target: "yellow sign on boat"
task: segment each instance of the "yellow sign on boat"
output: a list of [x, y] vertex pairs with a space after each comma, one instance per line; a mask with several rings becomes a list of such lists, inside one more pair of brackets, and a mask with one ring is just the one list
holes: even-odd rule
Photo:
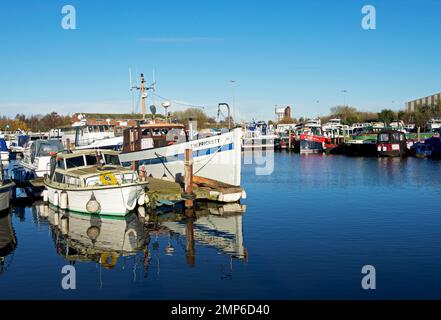
[[114, 174], [110, 173], [106, 173], [108, 174], [101, 174], [100, 176], [100, 180], [103, 185], [115, 185], [117, 184], [117, 180]]

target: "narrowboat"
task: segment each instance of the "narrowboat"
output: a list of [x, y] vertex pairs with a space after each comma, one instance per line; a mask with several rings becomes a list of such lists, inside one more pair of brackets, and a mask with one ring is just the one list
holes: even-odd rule
[[409, 152], [406, 136], [404, 132], [395, 130], [381, 130], [377, 135], [377, 155], [381, 157], [399, 157], [406, 156]]

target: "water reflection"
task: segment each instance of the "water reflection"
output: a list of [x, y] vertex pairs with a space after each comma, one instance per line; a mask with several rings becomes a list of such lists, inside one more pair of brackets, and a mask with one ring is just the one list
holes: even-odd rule
[[[193, 210], [171, 209], [149, 214], [144, 212], [130, 214], [123, 218], [88, 215], [65, 211], [40, 203], [33, 203], [32, 208], [34, 222], [38, 225], [48, 224], [50, 229], [57, 253], [71, 263], [82, 262], [93, 262], [107, 269], [114, 269], [121, 257], [133, 257], [137, 265], [133, 268], [142, 267], [146, 278], [151, 266], [155, 266], [156, 272], [159, 272], [159, 260], [161, 255], [170, 256], [185, 256], [185, 263], [191, 266], [197, 266], [198, 246], [215, 249], [220, 254], [228, 255], [231, 259], [244, 260], [248, 257], [243, 243], [242, 216], [246, 209], [245, 205], [235, 204], [221, 205], [213, 203], [206, 203], [198, 204]], [[230, 277], [228, 269], [223, 275]]]
[[14, 230], [12, 225], [11, 210], [8, 209], [0, 212], [0, 277], [9, 268], [12, 262], [13, 258], [13, 253], [17, 246], [17, 241]]

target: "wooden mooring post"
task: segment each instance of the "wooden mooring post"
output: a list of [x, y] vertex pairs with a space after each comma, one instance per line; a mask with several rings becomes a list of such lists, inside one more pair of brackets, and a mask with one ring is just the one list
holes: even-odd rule
[[184, 192], [181, 197], [185, 199], [185, 207], [188, 208], [192, 208], [193, 206], [193, 201], [195, 198], [195, 196], [193, 192], [193, 158], [192, 149], [185, 149], [184, 172], [185, 175], [184, 180]]

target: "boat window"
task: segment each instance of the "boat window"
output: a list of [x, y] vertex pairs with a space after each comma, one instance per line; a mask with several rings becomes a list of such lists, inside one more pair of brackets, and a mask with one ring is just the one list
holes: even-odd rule
[[104, 155], [105, 163], [111, 165], [120, 165], [120, 163], [118, 155], [106, 154], [102, 154]]
[[150, 129], [146, 128], [148, 129], [144, 129], [142, 132], [142, 135], [145, 136], [149, 136], [151, 133]]
[[99, 128], [99, 132], [104, 132], [104, 126], [100, 125]]
[[97, 157], [94, 155], [87, 155], [85, 156], [86, 160], [86, 165], [96, 165], [97, 163]]
[[384, 134], [379, 134], [379, 141], [382, 142], [388, 142], [389, 140], [389, 134], [387, 133], [382, 133]]
[[397, 142], [395, 141], [400, 141], [400, 134], [398, 133], [394, 133], [392, 134], [393, 138], [393, 141]]
[[158, 136], [167, 135], [168, 131], [168, 130], [164, 128], [164, 129], [155, 128], [154, 130], [153, 128], [153, 134], [154, 136]]
[[65, 169], [65, 166], [64, 159], [59, 159], [57, 162], [57, 168], [64, 169]]
[[137, 178], [136, 173], [132, 173], [128, 174], [124, 174], [123, 177], [124, 175], [123, 179], [123, 183], [130, 183], [134, 182]]
[[[185, 140], [185, 134], [181, 134], [183, 133], [183, 130], [179, 129], [170, 129], [167, 134], [166, 137], [166, 141], [175, 141], [175, 142], [183, 140], [184, 142]], [[181, 138], [183, 139], [180, 139]]]
[[63, 183], [64, 177], [64, 175], [60, 173], [56, 172], [53, 179], [54, 181], [59, 183]]
[[83, 156], [80, 156], [76, 157], [66, 158], [66, 165], [68, 169], [84, 166], [84, 160]]
[[58, 153], [59, 152], [63, 150], [62, 144], [58, 142], [52, 143], [48, 143], [44, 142], [40, 144], [37, 154], [37, 156], [49, 156], [49, 153], [54, 152]]
[[93, 126], [89, 126], [88, 131], [90, 133], [94, 133], [94, 127]]
[[78, 186], [80, 185], [80, 179], [77, 177], [65, 176], [65, 181], [64, 181], [66, 184]]

